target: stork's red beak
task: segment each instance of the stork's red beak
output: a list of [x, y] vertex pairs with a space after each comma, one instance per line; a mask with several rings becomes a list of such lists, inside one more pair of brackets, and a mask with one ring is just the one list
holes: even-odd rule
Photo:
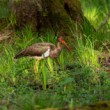
[[59, 37], [58, 39], [70, 52], [71, 50], [62, 37]]

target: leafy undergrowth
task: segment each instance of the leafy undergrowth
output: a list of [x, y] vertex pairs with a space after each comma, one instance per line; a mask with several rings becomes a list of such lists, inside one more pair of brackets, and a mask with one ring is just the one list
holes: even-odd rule
[[[78, 106], [85, 105], [97, 102], [97, 101], [108, 100], [110, 99], [110, 94], [109, 90], [110, 84], [110, 78], [108, 73], [103, 69], [98, 61], [98, 57], [101, 51], [93, 49], [95, 48], [95, 43], [92, 42], [89, 37], [83, 36], [83, 38], [85, 38], [84, 42], [81, 38], [81, 37], [76, 39], [77, 45], [75, 49], [70, 52], [68, 52], [64, 48], [58, 59], [59, 65], [52, 59], [49, 58], [41, 61], [39, 63], [37, 66], [37, 72], [35, 75], [34, 72], [33, 67], [35, 63], [35, 60], [30, 59], [26, 58], [14, 59], [14, 55], [20, 50], [36, 42], [42, 42], [42, 41], [55, 43], [56, 36], [55, 38], [55, 36], [51, 34], [47, 34], [46, 37], [42, 37], [38, 38], [37, 34], [32, 33], [31, 30], [26, 28], [23, 32], [19, 33], [17, 32], [15, 37], [12, 39], [11, 43], [8, 43], [7, 41], [0, 45], [1, 50], [0, 67], [0, 77], [1, 75], [0, 82], [0, 108], [4, 110], [13, 110], [11, 109], [20, 110], [32, 110], [48, 108], [71, 108], [75, 106]], [[50, 38], [49, 36], [54, 36]]]
[[[79, 106], [91, 104], [100, 101], [110, 100], [110, 78], [109, 71], [110, 73], [109, 57], [110, 51], [108, 47], [110, 43], [109, 22], [104, 26], [99, 31], [91, 33], [91, 30], [86, 24], [83, 30], [83, 35], [75, 34], [77, 35], [75, 40], [76, 44], [74, 49], [69, 52], [64, 48], [62, 52], [58, 59], [59, 65], [52, 59], [48, 58], [37, 63], [36, 68], [36, 74], [34, 74], [34, 70], [35, 60], [30, 59], [26, 58], [14, 59], [15, 54], [19, 51], [34, 43], [39, 42], [51, 42], [55, 44], [56, 38], [55, 34], [49, 33], [44, 36], [39, 37], [36, 33], [33, 33], [29, 27], [24, 28], [21, 32], [16, 31], [13, 38], [0, 44], [0, 110], [33, 110], [49, 108], [66, 108], [70, 109], [76, 106]], [[81, 0], [83, 5], [83, 11], [85, 15], [89, 20], [94, 27], [96, 28], [100, 23], [105, 16], [106, 11], [104, 7], [102, 9], [97, 1], [95, 2], [90, 2], [91, 0], [88, 2], [90, 6], [89, 10], [85, 1]], [[10, 19], [13, 25], [14, 21]], [[105, 60], [107, 56], [108, 60]], [[107, 7], [106, 4], [103, 6]], [[4, 17], [5, 15], [7, 13], [4, 13]]]

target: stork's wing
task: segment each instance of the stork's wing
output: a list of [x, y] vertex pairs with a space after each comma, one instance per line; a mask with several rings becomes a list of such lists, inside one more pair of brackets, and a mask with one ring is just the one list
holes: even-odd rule
[[45, 52], [47, 55], [46, 51], [48, 51], [50, 49], [54, 49], [55, 47], [53, 44], [49, 43], [36, 43], [38, 44], [34, 44], [28, 47], [17, 54], [16, 53], [15, 58], [18, 58], [26, 56], [42, 56]]

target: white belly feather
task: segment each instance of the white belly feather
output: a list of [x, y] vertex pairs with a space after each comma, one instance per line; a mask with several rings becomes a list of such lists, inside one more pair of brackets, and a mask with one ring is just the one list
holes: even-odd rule
[[29, 58], [39, 59], [37, 60], [43, 59], [47, 57], [49, 57], [50, 53], [50, 48], [48, 48], [48, 49], [44, 54], [43, 52], [42, 56], [37, 56], [31, 57]]
[[48, 48], [48, 50], [44, 53], [43, 53], [41, 57], [44, 58], [48, 57], [50, 54], [50, 48]]

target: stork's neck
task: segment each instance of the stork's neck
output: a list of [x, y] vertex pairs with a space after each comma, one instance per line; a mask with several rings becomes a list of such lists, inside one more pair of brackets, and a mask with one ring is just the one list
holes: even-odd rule
[[60, 52], [62, 49], [62, 44], [59, 42], [57, 42], [57, 48]]
[[55, 58], [59, 56], [61, 52], [62, 48], [62, 44], [59, 42], [57, 42], [57, 44], [56, 49], [55, 47], [52, 51], [51, 49], [50, 56], [50, 57]]

